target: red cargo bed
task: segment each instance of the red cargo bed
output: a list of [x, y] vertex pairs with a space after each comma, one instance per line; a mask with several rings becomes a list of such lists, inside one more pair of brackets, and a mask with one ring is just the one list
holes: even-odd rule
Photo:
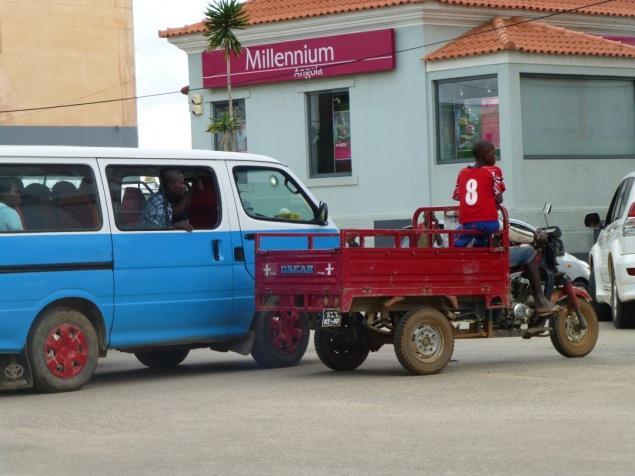
[[[306, 250], [260, 250], [261, 237], [282, 235], [258, 234], [256, 242], [256, 310], [301, 310], [312, 312], [335, 308], [343, 313], [349, 312], [354, 303], [367, 302], [369, 306], [379, 298], [410, 298], [458, 296], [481, 297], [486, 308], [502, 308], [509, 304], [508, 226], [507, 215], [503, 209], [504, 226], [502, 232], [490, 239], [490, 246], [481, 248], [458, 248], [454, 246], [455, 235], [467, 232], [437, 228], [433, 219], [433, 214], [454, 211], [456, 207], [419, 208], [414, 214], [412, 230], [341, 230], [339, 234], [339, 247], [326, 250], [314, 247], [315, 240], [325, 234], [297, 234], [281, 236], [306, 237]], [[443, 238], [444, 246], [433, 245], [435, 236]], [[378, 239], [389, 241], [389, 245], [373, 246]]]

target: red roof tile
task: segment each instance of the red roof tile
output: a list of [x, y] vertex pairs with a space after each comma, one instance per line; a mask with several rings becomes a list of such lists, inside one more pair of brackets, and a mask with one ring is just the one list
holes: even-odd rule
[[[423, 3], [427, 0], [248, 0], [245, 4], [251, 25], [276, 22], [310, 17], [395, 6], [399, 5]], [[204, 22], [200, 22], [179, 28], [169, 28], [159, 32], [159, 37], [170, 37], [198, 33], [205, 31]]]
[[594, 3], [599, 3], [603, 0], [438, 0], [444, 3], [467, 6], [540, 11], [549, 12], [564, 12], [576, 9], [576, 13], [613, 16], [635, 17], [635, 0], [611, 0], [596, 6], [583, 8], [580, 7]]
[[373, 9], [401, 5], [422, 3], [426, 0], [249, 0], [246, 4], [251, 24], [267, 23], [331, 14]]
[[626, 57], [635, 58], [635, 47], [626, 44], [579, 32], [517, 17], [507, 19], [496, 17], [490, 21], [469, 31], [457, 39], [452, 41], [434, 52], [426, 55], [425, 59], [429, 61], [442, 60], [493, 53], [501, 51], [518, 51], [530, 53], [565, 55], [576, 55]]
[[182, 36], [191, 34], [204, 32], [205, 28], [203, 22], [199, 22], [197, 23], [191, 24], [180, 27], [168, 28], [164, 30], [159, 30], [159, 38], [166, 38], [178, 36]]
[[[416, 4], [423, 3], [430, 0], [248, 0], [245, 4], [249, 18], [249, 23], [253, 25], [340, 13], [410, 4]], [[593, 2], [593, 0], [437, 0], [442, 3], [472, 7], [483, 7], [551, 12], [566, 12]], [[586, 14], [613, 16], [635, 17], [635, 0], [612, 0], [604, 4], [580, 9], [575, 12]], [[205, 29], [203, 21], [182, 27], [170, 28], [159, 32], [160, 37], [171, 37], [203, 32]]]

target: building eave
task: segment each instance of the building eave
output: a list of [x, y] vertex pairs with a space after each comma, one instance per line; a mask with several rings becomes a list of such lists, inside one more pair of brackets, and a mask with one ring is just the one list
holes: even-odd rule
[[[423, 4], [415, 4], [306, 18], [297, 20], [255, 25], [237, 32], [237, 36], [245, 46], [308, 38], [366, 31], [383, 28], [403, 28], [411, 26], [430, 26], [464, 28], [472, 28], [496, 16], [509, 16], [515, 13], [522, 13], [523, 17], [541, 19], [546, 13], [532, 11], [458, 6], [434, 2], [427, 2]], [[625, 17], [615, 17], [581, 14], [562, 14], [543, 20], [553, 25], [598, 35], [632, 36], [635, 29], [635, 18]], [[200, 54], [208, 48], [203, 32], [166, 38], [169, 42], [189, 54]]]
[[[528, 53], [515, 51], [503, 51], [497, 53], [444, 60], [426, 62], [426, 71], [430, 73], [454, 70], [465, 70], [470, 68], [511, 64], [537, 65], [580, 68], [606, 68], [609, 75], [614, 74], [619, 76], [633, 74], [634, 66], [633, 59], [627, 58], [575, 55], [559, 55]], [[613, 72], [608, 72], [609, 68]]]

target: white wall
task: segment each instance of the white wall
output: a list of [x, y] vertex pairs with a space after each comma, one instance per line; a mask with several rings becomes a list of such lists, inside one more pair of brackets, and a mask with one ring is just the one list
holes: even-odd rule
[[[451, 64], [453, 68], [429, 73], [429, 81], [497, 73], [500, 101], [501, 160], [499, 164], [503, 171], [507, 187], [505, 202], [513, 216], [537, 225], [545, 225], [541, 210], [546, 201], [551, 201], [553, 208], [550, 224], [558, 224], [563, 229], [565, 245], [573, 252], [582, 253], [587, 252], [593, 242], [593, 232], [583, 227], [584, 214], [594, 211], [605, 212], [620, 178], [635, 169], [635, 159], [552, 159], [532, 160], [524, 159], [520, 83], [520, 75], [524, 73], [538, 74], [635, 78], [635, 69], [624, 68], [624, 61], [577, 58], [573, 61], [562, 57], [545, 57], [538, 55], [516, 54], [504, 57], [484, 56], [475, 62], [491, 62], [490, 66], [476, 66], [474, 61]], [[458, 171], [463, 165], [433, 165], [432, 203], [437, 204], [447, 203]], [[430, 109], [428, 118], [430, 156], [436, 153], [434, 110]], [[434, 91], [430, 88], [429, 96], [431, 101]], [[546, 63], [563, 63], [559, 64], [540, 64], [540, 60]]]
[[[332, 215], [340, 227], [372, 227], [374, 220], [409, 218], [418, 206], [451, 204], [451, 196], [458, 170], [466, 164], [437, 164], [436, 148], [434, 80], [494, 74], [498, 75], [501, 137], [501, 165], [508, 187], [504, 202], [514, 216], [538, 225], [544, 224], [540, 211], [545, 201], [553, 202], [554, 211], [550, 221], [563, 227], [565, 243], [571, 252], [584, 253], [591, 247], [593, 233], [582, 226], [586, 212], [605, 210], [619, 179], [635, 167], [635, 160], [613, 159], [525, 160], [523, 156], [520, 73], [533, 73], [635, 77], [635, 68], [624, 59], [551, 56], [500, 53], [468, 59], [427, 64], [420, 58], [437, 47], [415, 49], [398, 54], [396, 71], [303, 82], [291, 82], [234, 89], [234, 98], [245, 98], [249, 151], [272, 156], [286, 163], [307, 183], [318, 198], [327, 202]], [[306, 92], [348, 87], [350, 93], [353, 177], [310, 179]], [[396, 49], [400, 51], [458, 36], [468, 29], [460, 27], [426, 26], [419, 24], [396, 28]], [[205, 132], [211, 113], [210, 101], [226, 100], [225, 90], [204, 90], [206, 109], [202, 116], [192, 118], [192, 135], [194, 148], [212, 148], [212, 136]], [[199, 53], [190, 55], [190, 84], [193, 89], [202, 87], [201, 58]]]
[[[421, 58], [423, 50], [414, 50], [397, 55], [397, 68], [393, 71], [302, 82], [289, 82], [234, 89], [234, 98], [245, 98], [249, 152], [273, 156], [290, 166], [311, 188], [315, 195], [329, 204], [330, 213], [341, 227], [372, 227], [375, 219], [409, 218], [415, 208], [430, 202], [428, 157], [426, 131], [427, 98], [425, 65]], [[309, 179], [309, 157], [306, 92], [349, 88], [351, 111], [352, 154], [352, 177]], [[205, 132], [211, 113], [210, 101], [226, 100], [226, 91], [204, 91], [205, 114], [193, 118], [193, 147], [210, 149], [211, 135]], [[423, 31], [419, 26], [396, 29], [396, 49], [401, 50], [424, 44]], [[190, 55], [191, 88], [201, 87], [201, 55]]]

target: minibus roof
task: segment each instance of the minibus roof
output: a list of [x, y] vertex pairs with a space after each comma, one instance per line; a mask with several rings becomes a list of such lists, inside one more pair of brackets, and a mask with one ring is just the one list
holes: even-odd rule
[[47, 157], [56, 158], [83, 158], [136, 159], [176, 159], [199, 160], [234, 160], [275, 163], [280, 164], [278, 160], [265, 156], [252, 154], [203, 150], [172, 150], [168, 149], [164, 150], [139, 148], [91, 147], [49, 146], [0, 146], [0, 158], [32, 157], [37, 158]]

